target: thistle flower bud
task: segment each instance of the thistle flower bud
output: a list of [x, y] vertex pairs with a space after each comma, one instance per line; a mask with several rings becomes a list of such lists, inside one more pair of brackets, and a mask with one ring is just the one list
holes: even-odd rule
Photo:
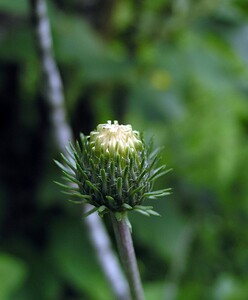
[[148, 198], [155, 199], [169, 194], [169, 189], [165, 189], [156, 191], [152, 191], [154, 181], [159, 177], [167, 173], [170, 170], [165, 170], [165, 166], [156, 168], [158, 160], [158, 151], [151, 152], [151, 145], [147, 146], [141, 137], [138, 131], [133, 131], [131, 125], [119, 125], [117, 121], [112, 124], [110, 120], [105, 124], [101, 124], [86, 137], [81, 134], [81, 143], [77, 142], [74, 147], [71, 143], [67, 149], [70, 160], [62, 155], [64, 165], [58, 162], [56, 162], [63, 171], [64, 177], [69, 183], [72, 182], [78, 186], [76, 188], [58, 183], [63, 188], [69, 189], [69, 194], [82, 199], [76, 203], [90, 203], [95, 207], [91, 212], [98, 211], [100, 216], [108, 212], [114, 212], [119, 219], [126, 211], [134, 210], [146, 215], [159, 215], [153, 211], [151, 206], [142, 206], [143, 202]]
[[142, 150], [143, 146], [142, 142], [140, 138], [140, 135], [138, 131], [133, 131], [131, 125], [119, 125], [118, 121], [114, 121], [114, 124], [111, 124], [111, 121], [108, 121], [107, 124], [102, 124], [98, 125], [96, 130], [90, 133], [90, 144], [92, 149], [97, 153], [109, 153], [113, 157], [119, 154], [122, 157], [127, 157], [129, 153], [138, 152], [136, 151]]

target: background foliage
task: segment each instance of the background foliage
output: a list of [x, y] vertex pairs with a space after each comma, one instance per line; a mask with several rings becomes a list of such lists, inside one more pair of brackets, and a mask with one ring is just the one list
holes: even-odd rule
[[[133, 234], [147, 299], [186, 300], [246, 300], [248, 292], [248, 198], [248, 97], [248, 5], [246, 0], [146, 0], [140, 1], [122, 0], [116, 1], [56, 0], [48, 2], [55, 47], [55, 55], [63, 78], [68, 118], [76, 137], [82, 130], [86, 135], [98, 124], [110, 119], [132, 124], [135, 129], [146, 132], [147, 137], [154, 136], [156, 145], [164, 145], [163, 161], [175, 170], [158, 183], [159, 187], [173, 187], [173, 196], [154, 202], [154, 209], [162, 214], [161, 218], [132, 215]], [[61, 175], [51, 160], [59, 155], [51, 139], [48, 107], [44, 101], [41, 70], [32, 29], [28, 2], [24, 0], [0, 0], [0, 121], [1, 125], [0, 170], [0, 283], [0, 300], [38, 300], [71, 299], [110, 300], [112, 296], [96, 261], [84, 226], [80, 220], [81, 212], [77, 206], [70, 205], [53, 182]], [[110, 224], [106, 221], [111, 237], [113, 233]]]

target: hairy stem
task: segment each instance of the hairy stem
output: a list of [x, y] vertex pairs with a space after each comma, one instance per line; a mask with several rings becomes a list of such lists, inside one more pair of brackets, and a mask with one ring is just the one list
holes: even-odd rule
[[121, 259], [126, 272], [127, 277], [132, 295], [132, 300], [144, 300], [144, 294], [142, 285], [139, 272], [135, 253], [133, 243], [129, 226], [124, 219], [118, 221], [114, 215], [112, 215], [113, 226], [118, 247]]

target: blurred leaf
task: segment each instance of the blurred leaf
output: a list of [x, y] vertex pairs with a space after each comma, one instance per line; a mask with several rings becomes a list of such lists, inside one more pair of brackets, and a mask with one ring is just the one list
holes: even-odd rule
[[0, 293], [0, 299], [3, 300], [9, 300], [12, 295], [20, 288], [24, 281], [26, 277], [27, 273], [27, 268], [25, 264], [20, 260], [15, 257], [8, 254], [2, 253], [0, 253], [0, 280], [1, 284]]
[[84, 75], [84, 80], [88, 81], [91, 80], [103, 80], [110, 79], [114, 80], [124, 78], [131, 65], [125, 61], [122, 56], [112, 51], [89, 25], [84, 20], [74, 16], [73, 18], [68, 15], [63, 14], [51, 6], [50, 10], [52, 26], [54, 33], [54, 41], [55, 51], [58, 58], [60, 60], [67, 64], [79, 65]]
[[[146, 285], [144, 287], [146, 298], [148, 300], [160, 299], [159, 300], [165, 299], [164, 296], [165, 286], [164, 282], [157, 282], [155, 283], [146, 283]], [[171, 299], [165, 298], [169, 300]]]
[[157, 90], [166, 90], [170, 87], [171, 83], [171, 77], [169, 73], [164, 71], [158, 70], [157, 70], [153, 72], [150, 79], [151, 83], [152, 86]]
[[90, 247], [89, 242], [86, 236], [87, 232], [86, 228], [78, 221], [67, 219], [61, 219], [56, 220], [51, 228], [50, 241], [50, 253], [56, 267], [61, 274], [72, 286], [77, 291], [87, 295], [91, 300], [108, 300], [113, 299], [109, 288], [101, 272], [100, 267], [97, 262], [94, 251]]
[[229, 274], [224, 274], [220, 275], [216, 282], [215, 286], [213, 288], [213, 299], [216, 300], [244, 300], [247, 298], [247, 294], [248, 290], [247, 285], [239, 283], [237, 279], [231, 275]]
[[19, 26], [14, 28], [8, 29], [6, 33], [3, 36], [0, 41], [0, 58], [6, 62], [19, 62], [26, 61], [30, 59], [34, 59], [35, 52], [34, 49], [34, 36], [32, 36], [31, 29], [27, 24], [19, 24]]
[[2, 12], [18, 14], [26, 14], [28, 11], [28, 0], [14, 0], [10, 1], [6, 0], [0, 0], [0, 10], [2, 10]]
[[[143, 217], [136, 216], [131, 218], [131, 222], [133, 225], [133, 229], [134, 235], [142, 244], [161, 257], [165, 262], [169, 259], [171, 262], [171, 272], [177, 274], [181, 274], [184, 270], [190, 244], [192, 239], [193, 229], [192, 224], [188, 221], [174, 208], [172, 204], [168, 202], [164, 203], [161, 201], [166, 201], [161, 199], [160, 203], [156, 203], [155, 210], [161, 214], [161, 217], [152, 217], [148, 219]], [[163, 234], [160, 233], [162, 229]]]
[[114, 9], [113, 16], [113, 24], [115, 29], [120, 31], [125, 29], [129, 26], [132, 26], [132, 24], [134, 16], [134, 8], [132, 2], [127, 0], [121, 1], [116, 2]]

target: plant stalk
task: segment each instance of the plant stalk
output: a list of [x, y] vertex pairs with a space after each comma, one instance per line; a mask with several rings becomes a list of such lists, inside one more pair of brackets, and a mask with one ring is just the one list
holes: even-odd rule
[[131, 234], [130, 229], [125, 219], [118, 221], [113, 213], [112, 215], [112, 221], [118, 248], [123, 265], [126, 272], [127, 277], [129, 284], [133, 300], [144, 300], [144, 293], [141, 281], [139, 272], [135, 253]]
[[[73, 136], [72, 131], [66, 119], [66, 114], [64, 102], [63, 84], [61, 78], [53, 53], [53, 40], [50, 28], [50, 21], [48, 17], [46, 0], [29, 0], [30, 6], [30, 11], [33, 23], [33, 27], [36, 32], [37, 37], [36, 41], [40, 56], [41, 65], [44, 75], [45, 97], [49, 105], [52, 128], [57, 146], [57, 148], [67, 156], [68, 155], [65, 151], [65, 146], [68, 142], [73, 140]], [[128, 288], [128, 284], [120, 267], [119, 262], [115, 254], [112, 250], [110, 241], [105, 228], [98, 215], [94, 214], [84, 219], [89, 229], [89, 234], [97, 255], [99, 261], [103, 271], [109, 283], [116, 300], [130, 300], [130, 294]], [[87, 205], [83, 205], [84, 212], [87, 212], [91, 208]]]

